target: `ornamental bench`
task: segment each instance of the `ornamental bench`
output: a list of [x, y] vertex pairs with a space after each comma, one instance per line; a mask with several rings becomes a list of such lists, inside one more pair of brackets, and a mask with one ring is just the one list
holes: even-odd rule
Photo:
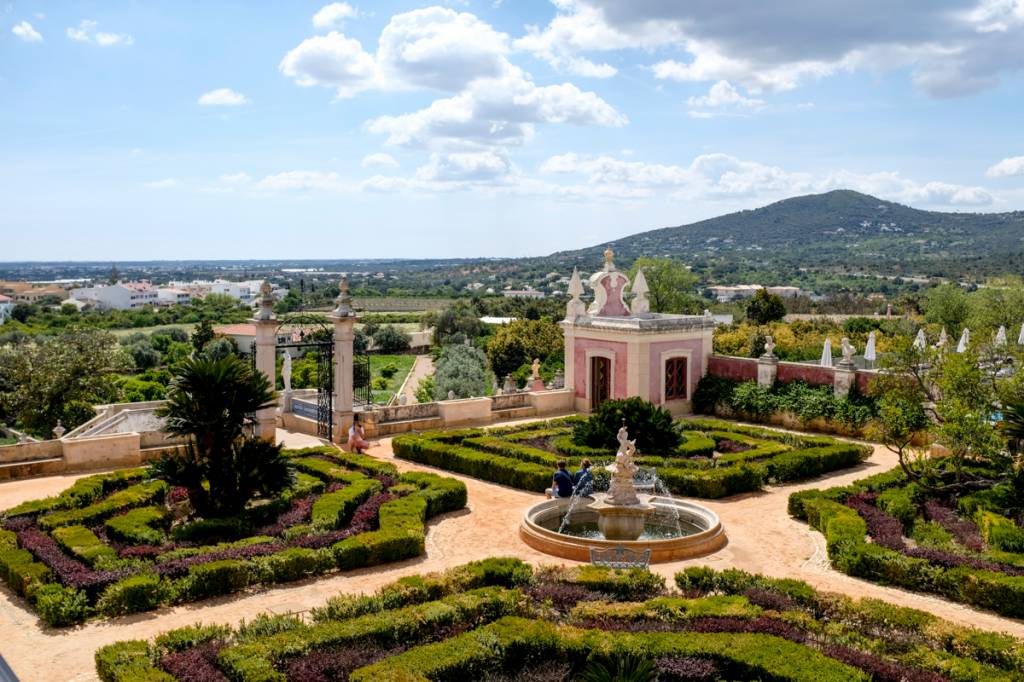
[[615, 546], [605, 549], [590, 547], [590, 561], [593, 565], [619, 569], [638, 568], [648, 570], [651, 556], [651, 549], [640, 551], [621, 546]]

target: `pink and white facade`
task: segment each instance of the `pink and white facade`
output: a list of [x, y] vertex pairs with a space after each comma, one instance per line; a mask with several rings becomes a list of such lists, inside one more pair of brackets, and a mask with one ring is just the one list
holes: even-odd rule
[[[561, 322], [565, 341], [565, 385], [574, 391], [575, 410], [587, 414], [604, 400], [640, 396], [677, 414], [690, 413], [692, 395], [700, 378], [706, 373], [712, 349], [713, 319], [708, 315], [672, 315], [649, 312], [646, 281], [641, 269], [631, 285], [625, 274], [616, 270], [612, 260], [612, 251], [605, 252], [605, 267], [590, 278], [589, 285], [594, 291], [594, 302], [587, 308], [580, 299], [584, 289], [578, 274], [574, 271], [569, 290], [572, 298], [567, 305], [566, 319]], [[625, 294], [628, 287], [632, 299], [627, 304]]]

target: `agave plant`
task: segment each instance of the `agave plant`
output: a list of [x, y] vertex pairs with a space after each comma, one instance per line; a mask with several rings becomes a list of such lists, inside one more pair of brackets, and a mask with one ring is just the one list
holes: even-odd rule
[[578, 679], [582, 682], [657, 682], [657, 673], [654, 662], [649, 659], [633, 654], [626, 654], [612, 655], [597, 655], [590, 660]]

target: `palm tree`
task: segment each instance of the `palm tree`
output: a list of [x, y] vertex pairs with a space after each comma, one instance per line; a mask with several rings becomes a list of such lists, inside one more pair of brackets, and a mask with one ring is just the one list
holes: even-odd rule
[[279, 447], [245, 436], [246, 416], [274, 405], [274, 393], [268, 379], [235, 355], [218, 359], [198, 357], [187, 360], [179, 367], [167, 393], [167, 404], [157, 412], [164, 419], [166, 432], [188, 439], [184, 452], [165, 456], [153, 465], [157, 476], [188, 489], [193, 508], [203, 516], [222, 516], [239, 513], [255, 493], [271, 494], [288, 486], [293, 478]]

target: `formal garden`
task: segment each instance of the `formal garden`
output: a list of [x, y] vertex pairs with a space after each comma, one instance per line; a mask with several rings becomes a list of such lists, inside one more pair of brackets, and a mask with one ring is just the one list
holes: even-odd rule
[[235, 627], [200, 625], [165, 632], [152, 640], [125, 640], [102, 648], [95, 653], [96, 671], [104, 682], [183, 680], [312, 681], [347, 679], [355, 681], [477, 680], [559, 682], [566, 680], [692, 681], [730, 679], [923, 682], [1024, 679], [1024, 644], [1014, 638], [954, 625], [925, 612], [820, 592], [799, 581], [697, 567], [683, 569], [669, 586], [663, 577], [640, 570], [621, 571], [597, 567], [534, 567], [514, 559], [492, 558], [449, 569], [442, 573], [404, 577], [372, 594], [336, 596], [304, 616], [261, 614]]
[[[391, 444], [397, 457], [524, 490], [541, 491], [549, 484], [557, 461], [565, 459], [571, 468], [578, 468], [582, 460], [611, 461], [616, 453], [615, 433], [624, 422], [637, 437], [637, 465], [655, 469], [658, 478], [672, 494], [713, 499], [758, 490], [765, 484], [797, 481], [857, 465], [869, 455], [872, 448], [830, 437], [765, 429], [712, 419], [672, 420], [671, 415], [637, 398], [606, 402], [592, 418], [570, 417], [501, 428], [434, 431], [396, 437]], [[599, 477], [606, 475], [599, 467], [594, 474]]]
[[149, 466], [84, 477], [57, 496], [29, 501], [0, 513], [0, 577], [52, 626], [72, 625], [94, 616], [114, 616], [236, 592], [252, 586], [292, 581], [335, 570], [347, 570], [415, 557], [424, 551], [425, 522], [433, 516], [465, 507], [467, 493], [463, 483], [428, 473], [398, 474], [393, 464], [327, 447], [288, 451], [248, 434], [247, 416], [271, 403], [273, 395], [268, 379], [232, 355], [216, 360], [197, 358], [184, 362], [170, 390], [163, 414], [169, 432], [190, 439], [184, 451], [164, 456]]

